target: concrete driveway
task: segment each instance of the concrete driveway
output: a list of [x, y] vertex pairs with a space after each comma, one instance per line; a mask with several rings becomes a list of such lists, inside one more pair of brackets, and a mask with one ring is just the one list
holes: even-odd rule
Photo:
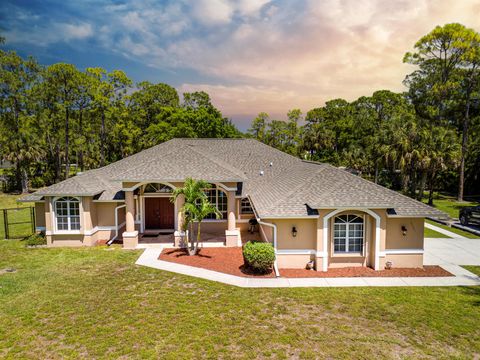
[[426, 238], [424, 245], [424, 265], [480, 265], [480, 239], [456, 238], [452, 239], [446, 238]]

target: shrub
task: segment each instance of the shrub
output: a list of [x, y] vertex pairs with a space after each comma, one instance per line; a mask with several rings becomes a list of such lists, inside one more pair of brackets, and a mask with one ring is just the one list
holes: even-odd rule
[[243, 250], [243, 254], [245, 265], [250, 267], [255, 271], [260, 273], [264, 273], [270, 271], [273, 266], [275, 258], [275, 252], [273, 247], [271, 244], [264, 242], [255, 242], [249, 241], [244, 245]]
[[45, 236], [43, 233], [38, 233], [40, 234], [33, 234], [25, 238], [24, 237], [25, 245], [26, 246], [36, 246], [45, 245], [47, 244]]

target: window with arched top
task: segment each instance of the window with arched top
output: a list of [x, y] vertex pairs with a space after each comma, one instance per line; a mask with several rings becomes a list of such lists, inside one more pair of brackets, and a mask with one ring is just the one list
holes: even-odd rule
[[172, 193], [173, 191], [173, 189], [169, 186], [164, 184], [158, 183], [150, 183], [146, 185], [145, 184], [144, 193]]
[[56, 226], [56, 230], [61, 231], [73, 231], [80, 230], [80, 203], [79, 199], [72, 197], [62, 197], [54, 201], [54, 206]]
[[364, 235], [364, 218], [357, 215], [348, 214], [350, 215], [343, 215], [335, 217], [334, 222], [334, 231], [333, 235], [334, 247], [334, 252], [339, 253], [362, 253], [363, 249]]
[[[210, 203], [214, 205], [218, 210], [222, 214], [221, 219], [227, 219], [227, 196], [225, 192], [217, 187], [213, 187], [204, 191]], [[205, 219], [217, 219], [215, 214], [211, 214]]]

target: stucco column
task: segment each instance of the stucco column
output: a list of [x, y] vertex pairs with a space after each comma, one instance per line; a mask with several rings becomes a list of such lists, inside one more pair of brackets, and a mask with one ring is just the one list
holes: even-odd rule
[[235, 193], [232, 191], [228, 191], [227, 196], [227, 203], [228, 223], [228, 230], [231, 231], [236, 229], [235, 208]]
[[53, 241], [52, 236], [55, 218], [54, 220], [53, 215], [53, 211], [50, 197], [45, 197], [44, 203], [45, 209], [45, 231], [47, 243], [47, 246], [51, 246], [53, 245]]
[[235, 206], [236, 201], [235, 200], [235, 191], [227, 191], [227, 224], [226, 237], [226, 241], [225, 246], [230, 247], [241, 246], [240, 230], [236, 229]]
[[138, 231], [135, 230], [135, 209], [134, 196], [133, 191], [129, 190], [130, 191], [125, 191], [126, 217], [126, 231], [122, 234], [123, 238], [123, 247], [127, 249], [133, 249], [137, 247], [138, 243]]
[[174, 245], [177, 247], [183, 247], [184, 245], [184, 238], [185, 234], [183, 231], [183, 226], [184, 218], [183, 214], [181, 210], [185, 202], [185, 198], [183, 194], [181, 194], [177, 197], [176, 201], [177, 215], [177, 228], [175, 229], [174, 236]]
[[96, 242], [94, 238], [97, 237], [92, 233], [93, 227], [92, 211], [92, 207], [93, 203], [92, 204], [93, 197], [82, 197], [82, 204], [83, 222], [82, 229], [84, 233], [84, 245], [89, 246], [93, 246]]

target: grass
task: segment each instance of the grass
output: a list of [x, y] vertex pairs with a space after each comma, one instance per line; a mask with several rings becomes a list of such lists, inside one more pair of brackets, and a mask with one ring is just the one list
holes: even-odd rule
[[[458, 219], [459, 215], [459, 210], [464, 207], [480, 205], [478, 202], [458, 202], [455, 197], [444, 194], [438, 193], [434, 194], [433, 206], [438, 209], [448, 214], [452, 219]], [[424, 197], [423, 201], [426, 203], [428, 202], [428, 197]]]
[[464, 266], [462, 266], [462, 267], [471, 272], [479, 276], [480, 276], [480, 266], [466, 265]]
[[445, 225], [426, 219], [425, 221], [428, 223], [433, 225], [439, 227], [457, 234], [471, 239], [477, 239], [480, 237], [479, 236], [456, 228]]
[[424, 237], [427, 238], [452, 238], [446, 235], [431, 229], [424, 227]]
[[301, 288], [281, 289], [244, 289], [134, 265], [139, 252], [101, 247], [77, 249], [27, 249], [18, 241], [0, 241], [0, 269], [13, 266], [18, 272], [0, 274], [0, 358], [162, 358], [166, 359], [205, 358], [247, 359], [256, 358], [354, 358], [359, 359], [382, 358], [473, 358], [480, 353], [480, 287]]
[[[21, 203], [16, 201], [22, 196], [20, 195], [6, 194], [0, 192], [0, 239], [5, 239], [4, 215], [2, 209], [9, 208], [27, 208], [33, 205], [30, 203]], [[14, 225], [10, 226], [10, 236], [16, 238], [23, 238], [31, 233], [31, 226], [29, 223]], [[14, 210], [8, 212], [8, 222], [11, 223], [30, 221], [30, 213], [28, 210], [12, 211]]]

